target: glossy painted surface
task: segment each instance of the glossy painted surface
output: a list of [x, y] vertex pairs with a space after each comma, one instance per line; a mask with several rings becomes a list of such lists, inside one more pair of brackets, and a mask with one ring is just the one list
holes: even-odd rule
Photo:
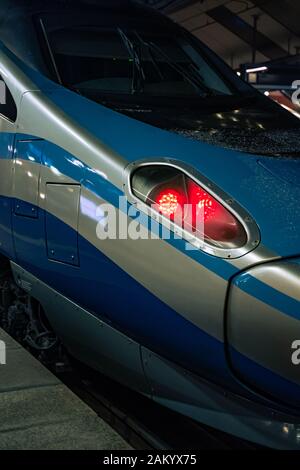
[[277, 449], [290, 449], [299, 450], [300, 446], [299, 439], [299, 418], [286, 414], [276, 412], [270, 403], [261, 404], [224, 390], [224, 389], [191, 374], [172, 363], [148, 350], [141, 348], [144, 361], [146, 374], [153, 389], [154, 398], [158, 403], [180, 412], [194, 419], [228, 433], [265, 446]]
[[[46, 183], [45, 204], [46, 209], [45, 216], [45, 235], [47, 247], [47, 253], [49, 260], [55, 261], [76, 266], [80, 264], [79, 254], [78, 233], [79, 215], [80, 193], [81, 190], [80, 185], [60, 184]], [[69, 219], [70, 223], [67, 221], [61, 222], [66, 214]], [[57, 219], [54, 219], [52, 215], [54, 213], [58, 215]], [[71, 228], [71, 222], [75, 229]]]
[[255, 267], [235, 278], [230, 291], [228, 303], [227, 322], [227, 336], [231, 361], [233, 369], [240, 378], [254, 388], [288, 405], [300, 407], [300, 368], [292, 362], [293, 351], [292, 343], [300, 338], [300, 263], [299, 258], [285, 261], [268, 263]]
[[[262, 244], [282, 256], [295, 256], [299, 253], [300, 237], [298, 228], [300, 221], [300, 208], [294, 203], [300, 197], [300, 188], [280, 179], [257, 162], [258, 158], [239, 152], [227, 150], [177, 135], [134, 120], [90, 101], [67, 90], [58, 89], [49, 96], [51, 103], [64, 110], [71, 119], [87, 130], [104, 144], [106, 148], [112, 149], [115, 155], [121, 155], [123, 160], [116, 160], [111, 156], [110, 164], [102, 156], [94, 159], [93, 166], [99, 171], [109, 175], [109, 179], [121, 190], [122, 184], [115, 172], [117, 163], [120, 176], [127, 163], [137, 160], [147, 160], [161, 157], [182, 160], [201, 172], [206, 177], [210, 179], [232, 198], [238, 200], [256, 222], [260, 230]], [[39, 135], [48, 140], [54, 140], [52, 125], [45, 128], [45, 121], [33, 116], [33, 120], [20, 123], [23, 132]], [[74, 150], [69, 146], [67, 136], [61, 137], [56, 133], [55, 142], [72, 153]], [[28, 96], [24, 103], [27, 113], [32, 114], [32, 99]], [[78, 157], [89, 165], [87, 154], [81, 156], [80, 147], [76, 147]], [[270, 167], [273, 163], [271, 157], [259, 157], [260, 163], [266, 159]], [[290, 165], [290, 159], [286, 159], [286, 171], [294, 171]], [[300, 160], [295, 158], [295, 166], [299, 168]]]
[[[289, 409], [290, 413], [298, 413], [295, 407], [299, 394], [297, 373], [278, 356], [285, 353], [292, 334], [298, 335], [299, 325], [298, 271], [291, 271], [288, 262], [278, 263], [278, 269], [268, 274], [270, 260], [299, 255], [300, 189], [295, 183], [292, 174], [300, 165], [297, 159], [282, 160], [280, 170], [274, 159], [250, 155], [207, 144], [165, 131], [123, 115], [58, 86], [27, 66], [0, 43], [0, 72], [5, 78], [18, 107], [18, 121], [12, 124], [0, 116], [0, 251], [13, 261], [44, 286], [39, 292], [39, 297], [59, 333], [76, 356], [93, 365], [106, 359], [108, 364], [121, 362], [107, 343], [104, 350], [95, 347], [98, 337], [91, 327], [89, 313], [93, 316], [92, 325], [97, 329], [101, 322], [114, 328], [113, 336], [122, 340], [123, 348], [129, 339], [134, 341], [135, 351], [129, 360], [133, 387], [145, 390], [145, 375], [140, 363], [140, 345], [160, 355], [160, 366], [149, 369], [146, 379], [158, 385], [165, 358], [184, 369], [246, 397], [256, 407], [257, 401], [270, 407]], [[251, 252], [237, 260], [224, 260], [198, 250], [188, 251], [183, 240], [133, 240], [120, 238], [102, 241], [97, 235], [101, 218], [97, 209], [103, 203], [111, 203], [129, 223], [135, 223], [131, 205], [127, 203], [118, 209], [119, 197], [124, 195], [124, 180], [127, 166], [138, 160], [158, 159], [164, 157], [185, 163], [201, 173], [242, 206], [258, 224], [261, 235], [261, 244]], [[169, 391], [164, 387], [163, 398], [158, 391], [156, 398], [167, 405], [173, 394], [177, 393], [175, 408], [187, 413], [179, 391], [182, 375], [175, 376]], [[63, 298], [68, 310], [65, 317], [58, 318], [49, 293], [53, 290]], [[277, 340], [276, 355], [267, 352], [261, 334], [274, 329]], [[149, 233], [149, 219], [146, 215], [140, 229], [145, 234]], [[232, 373], [232, 368], [254, 391], [245, 388]], [[233, 279], [226, 318], [224, 314], [228, 289]], [[72, 309], [81, 309], [72, 325]], [[263, 423], [262, 408], [257, 407], [258, 420]], [[267, 268], [251, 268], [258, 263]], [[81, 328], [84, 334], [76, 339]], [[282, 329], [287, 334], [279, 338]], [[284, 168], [284, 178], [279, 177]]]
[[116, 380], [152, 398], [159, 403], [186, 415], [196, 420], [241, 438], [279, 449], [299, 449], [299, 419], [287, 414], [275, 412], [269, 403], [258, 404], [231, 392], [224, 393], [224, 388], [207, 381], [197, 376], [147, 349], [101, 320], [89, 312], [59, 293], [19, 266], [12, 262], [13, 274], [17, 283], [25, 286], [42, 304], [51, 316], [53, 324], [74, 356], [103, 373], [108, 374]]

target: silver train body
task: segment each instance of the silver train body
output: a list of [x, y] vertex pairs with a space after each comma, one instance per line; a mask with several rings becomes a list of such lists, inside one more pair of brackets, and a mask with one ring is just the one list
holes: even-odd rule
[[[1, 8], [3, 21], [0, 31], [0, 75], [6, 86], [8, 105], [0, 116], [0, 255], [9, 261], [16, 284], [41, 304], [52, 327], [71, 354], [84, 363], [162, 404], [207, 425], [259, 444], [277, 448], [299, 448], [300, 417], [298, 392], [300, 384], [300, 369], [291, 361], [293, 341], [300, 339], [299, 294], [299, 211], [294, 204], [299, 191], [290, 181], [279, 181], [280, 168], [258, 150], [257, 157], [245, 152], [187, 137], [127, 115], [122, 111], [96, 102], [52, 79], [46, 67], [36, 27], [43, 33], [53, 16], [58, 27], [74, 14], [76, 24], [89, 23], [97, 10], [100, 26], [142, 20], [147, 12], [149, 22], [176, 32], [178, 27], [155, 13], [136, 6], [114, 9], [87, 6], [87, 19], [79, 21], [76, 15], [77, 8], [55, 2], [48, 7], [39, 2], [6, 1]], [[138, 169], [149, 166], [167, 166], [181, 172], [203, 187], [239, 220], [246, 234], [247, 242], [240, 248], [219, 249], [206, 245], [200, 249], [187, 250], [185, 240], [152, 237], [148, 223], [154, 216], [144, 204], [145, 223], [138, 228], [144, 237], [133, 239], [119, 236], [111, 240], [98, 237], [102, 229], [99, 207], [109, 202], [115, 209], [119, 219], [135, 229], [139, 223], [130, 211], [138, 201], [131, 187], [132, 175]], [[125, 196], [129, 204], [119, 208], [119, 198]], [[231, 73], [224, 64], [219, 65], [227, 76]], [[296, 159], [288, 162], [298, 170], [299, 164]], [[217, 68], [217, 58], [211, 58]]]

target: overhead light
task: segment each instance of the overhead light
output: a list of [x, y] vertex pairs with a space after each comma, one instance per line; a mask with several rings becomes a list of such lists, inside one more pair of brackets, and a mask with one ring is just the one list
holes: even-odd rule
[[266, 66], [260, 66], [262, 67], [258, 67], [247, 69], [246, 68], [246, 73], [253, 73], [267, 71], [268, 69], [268, 67]]
[[236, 72], [238, 76], [241, 76], [241, 72], [238, 71]]

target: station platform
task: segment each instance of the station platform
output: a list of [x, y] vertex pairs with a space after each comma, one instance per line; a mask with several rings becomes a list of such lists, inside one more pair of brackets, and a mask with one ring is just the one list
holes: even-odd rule
[[38, 361], [2, 330], [0, 328], [0, 341], [4, 341], [6, 352], [6, 364], [3, 364], [3, 351], [1, 351], [0, 370], [0, 450], [130, 450], [131, 448], [119, 435], [92, 410], [75, 395]]

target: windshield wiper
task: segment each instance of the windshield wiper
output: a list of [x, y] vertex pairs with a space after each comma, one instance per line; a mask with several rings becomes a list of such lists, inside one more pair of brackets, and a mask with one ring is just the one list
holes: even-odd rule
[[[194, 87], [201, 91], [204, 97], [211, 96], [216, 96], [217, 94], [204, 83], [203, 79], [197, 75], [192, 74], [187, 71], [178, 64], [172, 61], [164, 51], [158, 46], [152, 42], [147, 42], [135, 31], [135, 35], [139, 42], [148, 49], [151, 60], [161, 78], [163, 78], [163, 74], [155, 57], [154, 52], [164, 58], [165, 62]], [[120, 27], [118, 31], [134, 63], [134, 71], [132, 83], [132, 95], [143, 91], [146, 78], [143, 68], [140, 54], [137, 50], [136, 46]]]
[[192, 85], [197, 88], [208, 96], [213, 96], [214, 94], [213, 90], [206, 86], [202, 80], [198, 77], [189, 73], [178, 64], [172, 61], [164, 51], [158, 46], [152, 42], [151, 42], [149, 43], [148, 43], [150, 47], [164, 58], [169, 65], [183, 77]]
[[141, 60], [140, 56], [134, 44], [122, 30], [118, 27], [118, 31], [133, 61], [134, 65], [134, 72], [132, 82], [132, 95], [138, 92], [143, 91], [144, 83], [146, 79]]
[[[214, 92], [208, 87], [204, 84], [200, 77], [190, 74], [179, 65], [171, 60], [165, 52], [158, 46], [152, 42], [148, 42], [143, 39], [136, 31], [135, 34], [141, 42], [151, 50], [151, 49], [162, 57], [163, 57], [166, 62], [171, 67], [184, 78], [193, 86], [204, 93], [207, 96], [215, 96]], [[152, 59], [157, 64], [152, 54]]]

